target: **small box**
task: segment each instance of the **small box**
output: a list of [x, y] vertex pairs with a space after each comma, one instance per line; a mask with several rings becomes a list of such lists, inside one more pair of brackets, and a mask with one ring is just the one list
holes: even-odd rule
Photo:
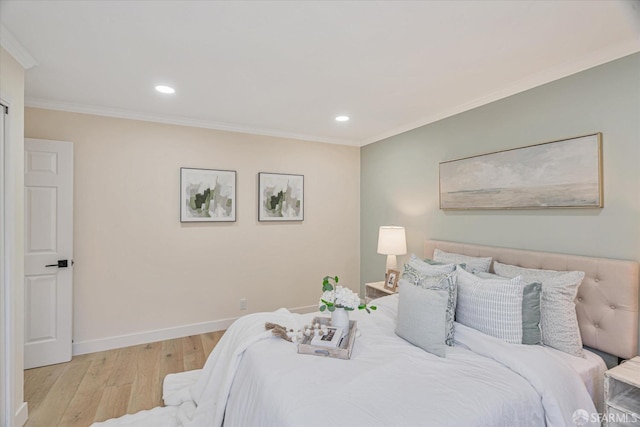
[[[349, 325], [349, 331], [342, 341], [341, 345], [335, 348], [322, 347], [311, 345], [312, 336], [304, 336], [303, 340], [298, 345], [298, 353], [343, 359], [350, 359], [356, 336], [357, 322], [353, 320], [350, 320]], [[330, 318], [326, 317], [317, 317], [313, 319], [312, 324], [318, 324], [330, 326]]]

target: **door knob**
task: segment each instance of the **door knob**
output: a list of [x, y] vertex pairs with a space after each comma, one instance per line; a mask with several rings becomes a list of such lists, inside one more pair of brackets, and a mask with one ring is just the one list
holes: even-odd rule
[[66, 260], [59, 260], [58, 259], [57, 264], [53, 264], [45, 265], [45, 267], [53, 267], [64, 268], [68, 267], [68, 260], [64, 259]]

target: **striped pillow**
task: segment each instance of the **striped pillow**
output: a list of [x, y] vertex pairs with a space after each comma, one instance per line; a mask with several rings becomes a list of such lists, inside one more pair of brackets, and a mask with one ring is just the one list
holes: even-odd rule
[[510, 343], [521, 344], [523, 336], [523, 319], [522, 315], [523, 293], [526, 284], [519, 276], [509, 280], [483, 279], [459, 268], [457, 280], [457, 294], [456, 319], [459, 323]]
[[[533, 282], [525, 284], [523, 295], [522, 315], [523, 319], [523, 335], [522, 344], [533, 345], [542, 344], [540, 324], [541, 314], [541, 293], [542, 285], [538, 282]], [[483, 279], [510, 280], [510, 277], [505, 277], [490, 273], [479, 272], [474, 274]]]

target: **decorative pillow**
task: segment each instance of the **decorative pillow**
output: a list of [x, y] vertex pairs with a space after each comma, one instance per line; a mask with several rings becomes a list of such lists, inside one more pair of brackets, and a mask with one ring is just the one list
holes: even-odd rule
[[523, 296], [525, 284], [519, 276], [509, 280], [497, 279], [482, 279], [460, 268], [458, 272], [458, 298], [456, 312], [456, 320], [463, 325], [476, 329], [486, 334], [503, 340], [510, 343], [521, 344], [523, 335], [523, 325], [522, 312]]
[[420, 259], [416, 255], [411, 255], [410, 260], [405, 264], [401, 282], [404, 281], [426, 289], [445, 290], [449, 293], [449, 298], [447, 306], [447, 332], [445, 341], [447, 345], [452, 346], [454, 342], [454, 323], [457, 298], [456, 275], [456, 264], [442, 264], [434, 265]]
[[576, 297], [578, 288], [584, 278], [585, 272], [571, 271], [566, 272], [550, 270], [530, 269], [500, 263], [496, 261], [493, 268], [500, 276], [512, 277], [518, 275], [522, 276], [525, 281], [538, 281], [542, 283], [541, 304], [541, 327], [543, 344], [578, 357], [584, 357], [580, 332], [578, 324], [574, 301]]
[[414, 283], [415, 283], [425, 276], [430, 276], [453, 272], [456, 268], [456, 265], [452, 263], [448, 264], [433, 264], [426, 262], [419, 258], [414, 254], [412, 254], [408, 262], [404, 264], [402, 277]]
[[443, 290], [447, 291], [449, 297], [448, 299], [446, 313], [446, 337], [445, 341], [448, 346], [453, 346], [454, 342], [454, 326], [457, 297], [457, 288], [456, 284], [457, 272], [456, 271], [446, 274], [442, 274], [435, 276], [426, 276], [415, 284], [420, 287], [433, 290]]
[[[523, 329], [522, 344], [532, 345], [541, 344], [542, 342], [540, 325], [541, 311], [540, 309], [542, 284], [538, 282], [533, 282], [525, 285], [523, 293], [522, 314]], [[511, 279], [490, 273], [479, 272], [475, 274], [482, 279], [509, 280]]]
[[475, 257], [452, 253], [445, 252], [436, 248], [433, 254], [433, 260], [441, 262], [446, 262], [458, 264], [467, 264], [464, 268], [468, 271], [473, 273], [478, 272], [489, 272], [492, 260], [492, 257]]
[[428, 289], [413, 285], [407, 281], [401, 280], [399, 291], [398, 312], [396, 334], [402, 338], [432, 354], [442, 357], [446, 356], [446, 347], [445, 343], [446, 333], [446, 312], [449, 296], [448, 291]]
[[[428, 264], [430, 265], [439, 266], [447, 265], [451, 265], [451, 263], [448, 263], [436, 261], [428, 258], [424, 258], [423, 261]], [[464, 268], [466, 268], [466, 264], [462, 263], [459, 263], [454, 265]]]

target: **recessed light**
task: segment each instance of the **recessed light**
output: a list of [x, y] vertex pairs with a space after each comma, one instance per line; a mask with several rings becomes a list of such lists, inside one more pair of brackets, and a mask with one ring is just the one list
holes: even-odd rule
[[349, 120], [349, 117], [347, 116], [341, 115], [343, 116], [338, 116], [334, 119], [337, 121], [341, 122], [345, 122]]
[[175, 93], [175, 89], [171, 87], [163, 85], [157, 85], [156, 87], [155, 85], [155, 90], [161, 93], [166, 94], [171, 94]]

